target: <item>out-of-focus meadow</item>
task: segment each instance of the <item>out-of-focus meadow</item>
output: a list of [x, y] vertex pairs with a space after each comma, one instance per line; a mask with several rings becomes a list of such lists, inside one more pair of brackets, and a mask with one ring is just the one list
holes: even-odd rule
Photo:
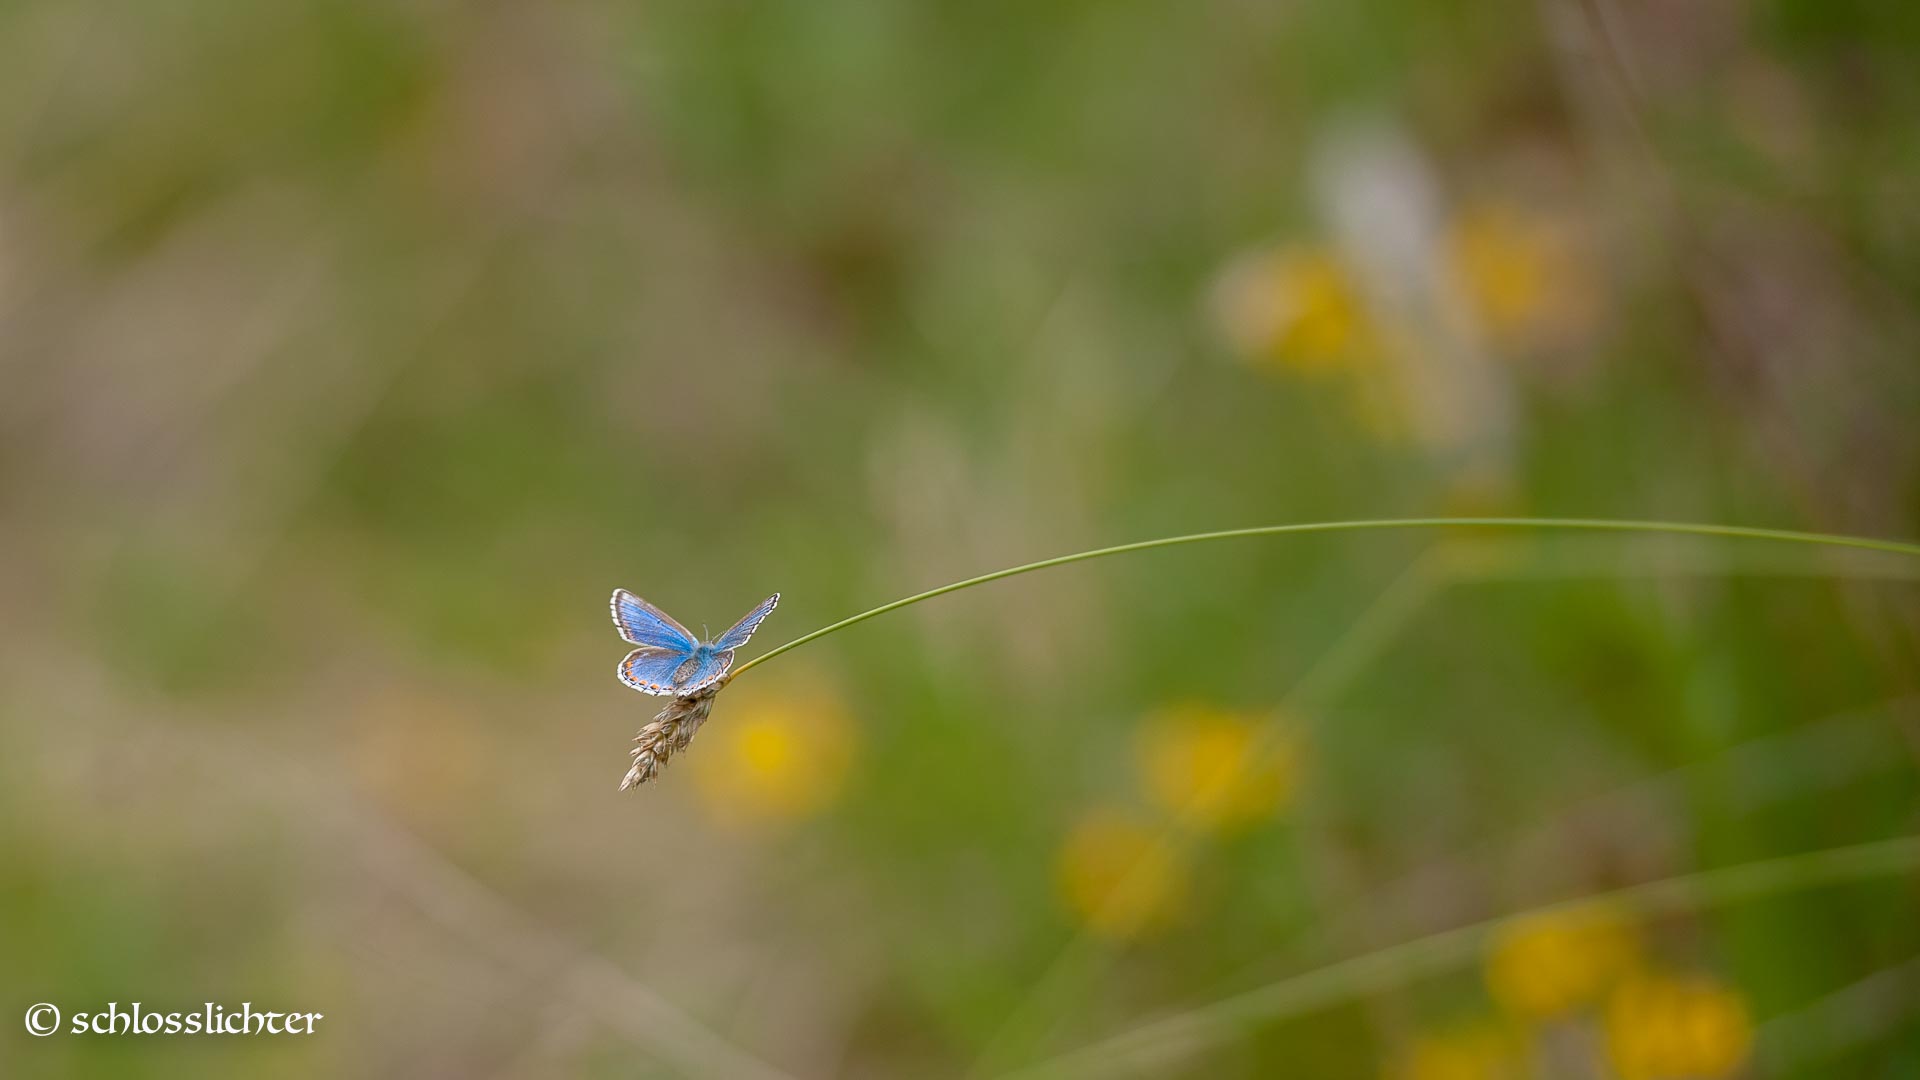
[[[660, 781], [619, 794], [629, 737], [660, 705], [619, 685], [605, 597], [621, 585], [716, 631], [771, 590], [786, 596], [746, 656], [880, 602], [990, 569], [1104, 544], [1239, 525], [1421, 514], [1617, 515], [1920, 537], [1920, 8], [1797, 0], [1119, 4], [176, 2], [17, 1], [0, 7], [0, 991], [0, 1075], [56, 1077], [1141, 1075], [1468, 1078], [1920, 1076], [1920, 885], [1904, 870], [1727, 888], [1720, 869], [1920, 833], [1920, 561], [1791, 545], [1489, 530], [1281, 537], [1161, 550], [1034, 574], [937, 599], [802, 647], [742, 676]], [[314, 1037], [28, 1036], [14, 1017], [42, 1000], [66, 1011], [254, 1006], [325, 1013]], [[1673, 889], [1501, 922], [1542, 905], [1677, 877]], [[1396, 953], [1394, 945], [1489, 920], [1491, 929]]]

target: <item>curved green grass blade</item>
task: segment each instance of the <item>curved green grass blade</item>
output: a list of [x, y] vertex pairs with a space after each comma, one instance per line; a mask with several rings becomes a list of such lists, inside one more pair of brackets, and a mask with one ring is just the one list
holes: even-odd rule
[[733, 671], [734, 678], [764, 662], [800, 646], [881, 615], [946, 594], [1017, 575], [1115, 555], [1188, 544], [1290, 534], [1357, 531], [1453, 528], [1492, 528], [1649, 533], [1784, 542], [1881, 551], [1920, 557], [1920, 544], [1864, 537], [1726, 525], [1632, 520], [1554, 518], [1458, 518], [1437, 517], [1305, 523], [1244, 528], [1153, 539], [1059, 556], [992, 572], [942, 586], [887, 603], [793, 639], [750, 660]]

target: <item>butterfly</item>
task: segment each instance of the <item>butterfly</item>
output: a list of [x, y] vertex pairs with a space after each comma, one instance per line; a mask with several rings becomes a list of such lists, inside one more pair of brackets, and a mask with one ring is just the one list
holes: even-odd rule
[[621, 660], [616, 671], [622, 683], [645, 694], [690, 696], [720, 681], [731, 669], [735, 650], [745, 645], [763, 620], [774, 610], [780, 598], [777, 592], [754, 607], [747, 615], [713, 640], [704, 642], [656, 606], [621, 588], [613, 592], [610, 605], [613, 620], [623, 639], [638, 646]]

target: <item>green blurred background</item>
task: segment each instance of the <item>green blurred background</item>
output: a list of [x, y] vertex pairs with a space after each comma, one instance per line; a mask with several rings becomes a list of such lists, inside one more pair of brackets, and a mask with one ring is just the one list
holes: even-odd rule
[[[1920, 832], [1920, 570], [1912, 559], [1694, 540], [1501, 533], [1314, 535], [1171, 549], [1036, 574], [939, 599], [801, 648], [742, 677], [659, 782], [618, 794], [628, 737], [659, 705], [620, 686], [604, 598], [618, 585], [716, 630], [771, 590], [786, 597], [748, 654], [885, 600], [990, 569], [1112, 542], [1251, 524], [1441, 513], [1664, 517], [1913, 538], [1920, 526], [1920, 8], [1865, 0], [1209, 3], [450, 2], [0, 3], [0, 991], [0, 1073], [9, 1076], [987, 1076], [1403, 940], [1542, 904], [1700, 870]], [[1920, 1077], [1920, 892], [1906, 875], [1662, 915], [1513, 923], [1458, 962], [1258, 1016], [1100, 1074], [1405, 1078]], [[39, 1000], [71, 1013], [140, 1001], [149, 1010], [255, 1006], [326, 1013], [312, 1038], [28, 1037], [14, 1017]]]

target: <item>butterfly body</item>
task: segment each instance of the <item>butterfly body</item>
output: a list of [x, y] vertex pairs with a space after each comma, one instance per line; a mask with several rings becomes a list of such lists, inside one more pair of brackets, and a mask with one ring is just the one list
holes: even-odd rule
[[732, 666], [735, 650], [745, 645], [757, 628], [778, 603], [779, 593], [761, 602], [736, 624], [711, 640], [704, 641], [655, 606], [623, 589], [616, 589], [610, 603], [614, 623], [624, 639], [637, 646], [618, 664], [617, 673], [622, 682], [640, 692], [662, 696], [692, 696], [722, 681]]

